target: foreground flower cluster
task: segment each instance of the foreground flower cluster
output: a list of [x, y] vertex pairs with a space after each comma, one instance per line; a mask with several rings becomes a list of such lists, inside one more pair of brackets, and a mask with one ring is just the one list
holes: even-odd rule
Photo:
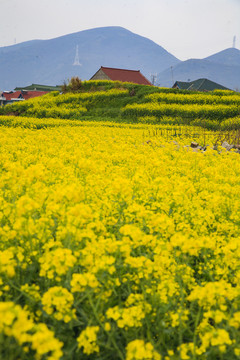
[[194, 152], [183, 146], [185, 140], [174, 142], [155, 132], [147, 125], [141, 127], [113, 126], [97, 123], [90, 125], [57, 127], [38, 130], [37, 129], [0, 127], [1, 144], [0, 163], [1, 174], [0, 223], [0, 359], [124, 359], [128, 360], [147, 359], [238, 359], [240, 355], [240, 276], [239, 211], [240, 175], [239, 154], [223, 151]]

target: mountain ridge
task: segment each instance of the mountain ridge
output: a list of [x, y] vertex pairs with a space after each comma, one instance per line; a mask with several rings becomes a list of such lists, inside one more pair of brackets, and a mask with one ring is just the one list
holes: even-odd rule
[[[134, 33], [120, 26], [110, 26], [89, 29], [46, 40], [33, 40], [5, 47], [0, 47], [0, 90], [9, 90], [21, 86], [26, 86], [32, 83], [38, 83], [48, 85], [59, 85], [73, 76], [78, 76], [83, 80], [88, 80], [101, 66], [140, 70], [144, 76], [150, 80], [152, 75], [158, 74], [158, 81], [161, 86], [172, 86], [172, 71], [175, 80], [184, 81], [189, 78], [206, 77], [210, 75], [210, 79], [230, 88], [234, 86], [240, 88], [240, 51], [236, 49], [227, 49], [203, 59], [192, 59], [181, 61], [155, 42], [147, 38]], [[78, 45], [80, 66], [73, 65]], [[195, 73], [193, 69], [192, 62], [195, 62]], [[226, 77], [220, 74], [226, 71]]]
[[[103, 27], [86, 30], [47, 40], [37, 40], [29, 44], [25, 42], [23, 47], [19, 44], [10, 46], [12, 48], [0, 48], [0, 69], [2, 69], [0, 76], [0, 88], [10, 88], [18, 86], [24, 86], [30, 83], [59, 84], [73, 76], [78, 76], [83, 80], [88, 79], [102, 66], [135, 69], [139, 69], [148, 79], [152, 71], [157, 68], [163, 70], [170, 64], [173, 66], [181, 61], [175, 57], [159, 45], [148, 39], [120, 27]], [[80, 62], [82, 66], [73, 66], [77, 46], [78, 46]]]
[[223, 64], [227, 65], [240, 66], [240, 50], [239, 50], [235, 48], [228, 48], [205, 58], [203, 59], [209, 61]]

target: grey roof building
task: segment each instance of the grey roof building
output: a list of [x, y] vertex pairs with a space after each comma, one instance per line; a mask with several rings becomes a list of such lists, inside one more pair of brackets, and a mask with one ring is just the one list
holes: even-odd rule
[[219, 84], [207, 79], [203, 78], [204, 79], [199, 79], [194, 81], [186, 82], [176, 81], [173, 86], [173, 88], [177, 88], [183, 90], [203, 91], [212, 91], [217, 89], [222, 90], [231, 90]]

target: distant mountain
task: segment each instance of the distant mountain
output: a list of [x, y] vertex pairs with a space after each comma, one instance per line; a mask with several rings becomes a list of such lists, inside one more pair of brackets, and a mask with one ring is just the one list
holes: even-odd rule
[[213, 55], [205, 58], [205, 60], [207, 60], [213, 62], [230, 66], [240, 66], [240, 50], [239, 50], [235, 48], [228, 48]]
[[[73, 76], [79, 76], [82, 80], [89, 79], [101, 66], [114, 67], [139, 70], [150, 80], [151, 74], [162, 71], [168, 67], [176, 65], [181, 62], [160, 46], [148, 39], [133, 33], [121, 27], [102, 27], [78, 32], [49, 40], [35, 40], [11, 46], [0, 48], [0, 90], [9, 90], [19, 86], [26, 86], [33, 83], [38, 83], [48, 85], [58, 85], [69, 79]], [[81, 66], [73, 65], [76, 54], [77, 47]]]
[[171, 87], [174, 81], [192, 81], [201, 78], [206, 78], [213, 81], [218, 83], [228, 88], [233, 90], [240, 89], [240, 50], [234, 48], [230, 48], [208, 57], [204, 59], [192, 59], [182, 62], [159, 73], [158, 78], [158, 83], [162, 86]]
[[[195, 80], [199, 78], [206, 78], [231, 89], [240, 89], [240, 50], [233, 48], [227, 49], [203, 59], [192, 59], [182, 62], [163, 48], [147, 38], [135, 34], [121, 27], [103, 27], [78, 32], [49, 40], [33, 40], [10, 46], [0, 48], [0, 90], [10, 90], [16, 87], [23, 87], [35, 83], [47, 85], [59, 85], [73, 76], [79, 76], [82, 80], [89, 79], [101, 66], [140, 70], [151, 81], [151, 74], [158, 74], [157, 83], [161, 86], [171, 87], [175, 81], [182, 81]], [[81, 66], [73, 64], [76, 56], [77, 48]]]

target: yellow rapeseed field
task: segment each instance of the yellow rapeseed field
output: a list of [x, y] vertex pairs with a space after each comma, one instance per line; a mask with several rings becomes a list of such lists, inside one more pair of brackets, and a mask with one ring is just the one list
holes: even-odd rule
[[0, 126], [1, 147], [0, 152], [0, 224], [0, 358], [5, 360], [29, 360], [112, 359], [129, 360], [239, 359], [240, 353], [240, 244], [239, 240], [240, 230], [240, 155], [231, 151], [213, 151], [210, 145], [206, 152], [194, 151], [185, 145], [190, 143], [186, 137], [175, 141], [149, 125], [125, 126], [107, 123], [83, 123], [79, 126], [60, 125], [41, 129], [24, 128], [19, 121], [16, 127]]

